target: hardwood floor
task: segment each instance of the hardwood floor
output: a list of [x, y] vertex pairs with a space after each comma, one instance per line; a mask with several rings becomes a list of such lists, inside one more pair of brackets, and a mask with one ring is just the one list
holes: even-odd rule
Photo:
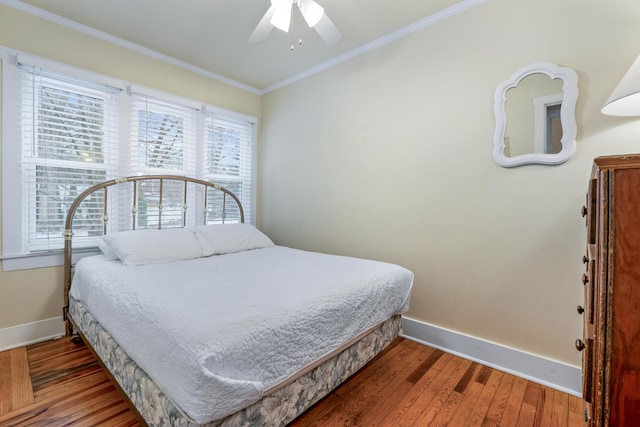
[[68, 337], [7, 351], [0, 353], [0, 426], [110, 426], [138, 426], [136, 418], [114, 388], [86, 346], [74, 344]]
[[394, 343], [347, 382], [294, 421], [293, 426], [448, 426], [452, 427], [489, 426], [583, 426], [581, 399], [520, 378], [405, 339], [397, 339]]
[[[314, 426], [447, 426], [455, 427], [486, 426], [582, 426], [582, 404], [578, 398], [399, 337], [364, 368], [292, 423], [291, 427]], [[68, 337], [0, 353], [0, 426], [138, 426], [136, 419], [111, 384], [87, 348], [81, 344], [73, 344]]]

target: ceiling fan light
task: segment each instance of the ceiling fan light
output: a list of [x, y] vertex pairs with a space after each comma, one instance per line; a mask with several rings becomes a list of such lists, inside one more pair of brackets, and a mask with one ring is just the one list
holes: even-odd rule
[[289, 9], [276, 9], [274, 14], [270, 21], [271, 24], [277, 28], [287, 33], [289, 30], [291, 18], [291, 14]]
[[290, 9], [292, 5], [293, 1], [294, 0], [271, 0], [271, 3], [274, 8], [278, 10], [283, 9]]
[[300, 0], [299, 7], [302, 14], [309, 27], [313, 27], [320, 21], [324, 14], [324, 10], [319, 4], [312, 0]]

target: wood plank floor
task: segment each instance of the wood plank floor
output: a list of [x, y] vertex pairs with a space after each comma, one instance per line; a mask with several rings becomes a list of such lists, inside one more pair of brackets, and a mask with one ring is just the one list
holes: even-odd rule
[[[136, 418], [114, 388], [86, 346], [82, 344], [75, 344], [67, 337], [0, 353], [0, 426], [88, 426], [138, 426]], [[13, 361], [10, 365], [5, 364], [7, 360]]]
[[[399, 337], [363, 369], [292, 423], [292, 427], [313, 426], [449, 426], [453, 427], [488, 426], [582, 426], [582, 404], [578, 398]], [[0, 353], [0, 426], [138, 426], [137, 422], [85, 345], [72, 343], [68, 337]]]

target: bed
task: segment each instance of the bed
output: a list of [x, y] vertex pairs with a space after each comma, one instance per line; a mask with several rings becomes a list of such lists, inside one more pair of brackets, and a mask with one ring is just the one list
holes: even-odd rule
[[[65, 226], [64, 313], [68, 335], [78, 334], [96, 356], [141, 423], [154, 426], [237, 425], [281, 426], [290, 422], [367, 363], [401, 333], [401, 314], [407, 310], [414, 275], [404, 268], [388, 263], [305, 251], [278, 246], [251, 224], [244, 224], [244, 212], [238, 197], [224, 186], [188, 177], [165, 175], [120, 178], [92, 186], [79, 195], [69, 209]], [[97, 243], [101, 253], [80, 258], [72, 242], [76, 239]]]

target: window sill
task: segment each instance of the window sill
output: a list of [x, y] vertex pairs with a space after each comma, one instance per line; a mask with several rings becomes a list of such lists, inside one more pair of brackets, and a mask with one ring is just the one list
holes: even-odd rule
[[[0, 256], [0, 260], [2, 260], [2, 271], [13, 271], [40, 268], [60, 266], [64, 264], [64, 250], [54, 250], [45, 252], [10, 255], [4, 255]], [[73, 263], [86, 256], [95, 255], [100, 252], [96, 247], [90, 248], [79, 248], [73, 250]]]

